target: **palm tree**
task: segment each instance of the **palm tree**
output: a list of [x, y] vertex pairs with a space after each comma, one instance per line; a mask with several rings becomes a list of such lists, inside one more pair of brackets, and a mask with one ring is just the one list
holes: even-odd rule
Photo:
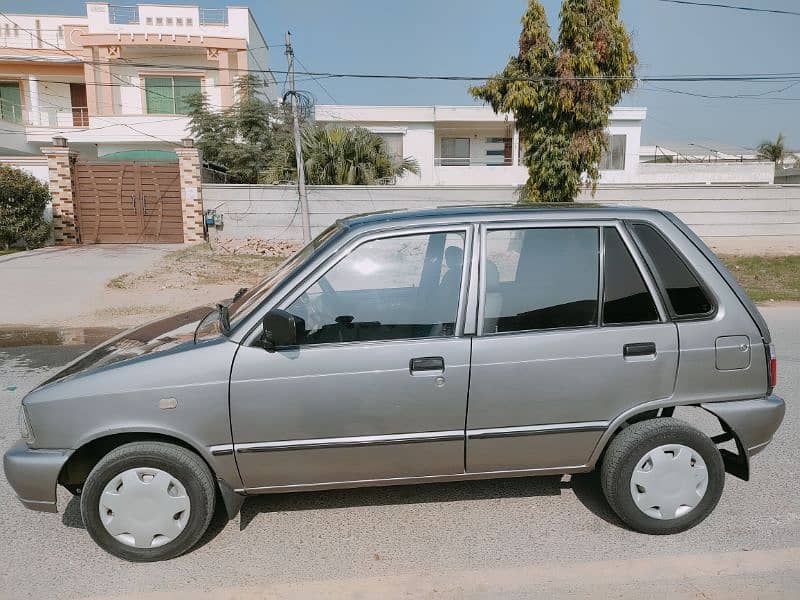
[[785, 137], [783, 133], [780, 133], [774, 142], [768, 140], [764, 141], [758, 145], [757, 150], [758, 156], [771, 161], [775, 163], [776, 167], [783, 167], [785, 158], [787, 154], [785, 143]]
[[[305, 162], [306, 182], [313, 185], [371, 185], [386, 179], [400, 176], [407, 172], [419, 174], [418, 162], [413, 157], [402, 157], [395, 159], [389, 155], [380, 136], [362, 127], [326, 126], [308, 124], [303, 128], [302, 135], [303, 154]], [[274, 163], [261, 175], [261, 181], [267, 183], [296, 179], [294, 148], [291, 140], [287, 140], [283, 147], [274, 153]]]

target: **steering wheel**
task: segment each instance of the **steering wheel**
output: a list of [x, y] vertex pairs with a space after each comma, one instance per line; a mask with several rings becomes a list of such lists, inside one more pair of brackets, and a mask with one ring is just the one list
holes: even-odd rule
[[304, 307], [309, 317], [323, 324], [332, 324], [339, 315], [340, 303], [337, 293], [325, 276], [317, 282], [322, 292], [316, 300], [311, 300], [306, 293], [298, 299]]

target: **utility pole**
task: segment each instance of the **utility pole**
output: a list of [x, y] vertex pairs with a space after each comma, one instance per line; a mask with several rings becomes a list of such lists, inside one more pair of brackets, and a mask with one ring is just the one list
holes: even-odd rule
[[287, 31], [285, 38], [285, 53], [287, 57], [288, 69], [287, 67], [288, 81], [290, 88], [291, 108], [295, 146], [299, 201], [301, 212], [304, 243], [311, 242], [310, 218], [305, 180], [305, 173], [297, 105], [297, 97], [295, 91], [294, 60], [294, 55], [291, 43], [291, 33]]

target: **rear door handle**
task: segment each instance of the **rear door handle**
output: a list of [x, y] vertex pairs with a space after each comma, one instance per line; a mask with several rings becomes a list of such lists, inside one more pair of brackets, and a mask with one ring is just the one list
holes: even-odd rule
[[656, 355], [656, 344], [653, 342], [643, 342], [641, 343], [631, 343], [623, 345], [623, 356], [627, 357]]
[[429, 372], [433, 371], [440, 372], [444, 372], [444, 361], [443, 357], [437, 356], [432, 357], [423, 357], [413, 358], [410, 360], [409, 367], [411, 373], [422, 372]]

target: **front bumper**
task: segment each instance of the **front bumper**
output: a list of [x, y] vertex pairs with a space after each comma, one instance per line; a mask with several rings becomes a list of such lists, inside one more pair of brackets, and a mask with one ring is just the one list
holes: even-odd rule
[[5, 453], [3, 460], [5, 475], [23, 505], [32, 510], [48, 512], [57, 512], [56, 487], [59, 474], [63, 466], [74, 450], [48, 449], [33, 449], [28, 447], [24, 440], [20, 440]]

